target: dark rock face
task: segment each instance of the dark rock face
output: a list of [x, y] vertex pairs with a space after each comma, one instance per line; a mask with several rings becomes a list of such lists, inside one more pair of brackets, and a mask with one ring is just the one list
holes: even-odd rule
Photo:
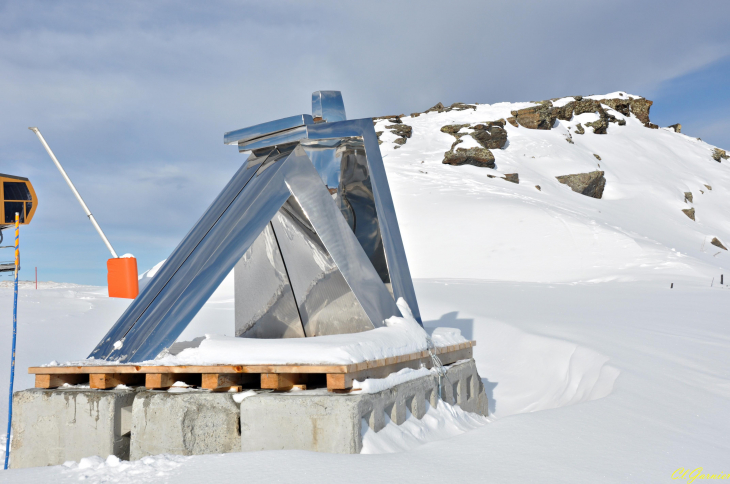
[[684, 192], [684, 201], [686, 202], [693, 203], [693, 196], [691, 192]]
[[682, 124], [678, 123], [673, 125], [667, 126], [672, 129], [677, 133], [681, 133]]
[[605, 186], [606, 182], [603, 171], [595, 171], [589, 173], [575, 174], [560, 176], [556, 177], [560, 183], [568, 185], [572, 190], [583, 195], [598, 199], [601, 199]]
[[695, 209], [693, 208], [689, 208], [691, 209], [683, 209], [682, 212], [686, 214], [685, 215], [694, 221], [695, 221]]
[[410, 138], [412, 134], [412, 127], [404, 124], [395, 124], [386, 126], [386, 129], [388, 129], [395, 134], [401, 137], [406, 138]]
[[445, 153], [444, 159], [442, 163], [456, 166], [468, 164], [480, 167], [495, 168], [495, 160], [494, 156], [489, 149], [475, 147], [467, 149], [459, 148]]
[[716, 245], [715, 246], [727, 251], [728, 250], [721, 242], [717, 237], [714, 237], [711, 242], [712, 245]]
[[[599, 101], [599, 102], [610, 107], [625, 116], [630, 116], [631, 101], [628, 99], [603, 99]], [[648, 110], [647, 113], [648, 116]]]
[[540, 185], [536, 185], [535, 188], [539, 191], [541, 191], [541, 187]]
[[517, 122], [515, 117], [514, 116], [512, 117], [508, 117], [507, 120], [511, 125], [515, 127], [519, 127], [519, 125]]
[[516, 173], [512, 174], [505, 174], [504, 180], [517, 184], [519, 184], [519, 175]]
[[471, 135], [482, 147], [489, 149], [500, 149], [504, 147], [507, 141], [507, 133], [504, 127], [504, 122], [500, 120], [483, 124], [478, 124], [471, 126], [474, 131]]
[[599, 119], [593, 122], [589, 122], [585, 123], [587, 127], [592, 127], [594, 134], [606, 134], [608, 126], [608, 119], [604, 117], [600, 117]]
[[715, 161], [720, 162], [724, 159], [727, 160], [729, 157], [725, 150], [720, 149], [716, 147], [713, 151], [712, 157]]
[[705, 185], [707, 184], [703, 185], [709, 190], [711, 191], [712, 189], [713, 188], [709, 185]]
[[549, 101], [545, 102], [547, 103], [541, 105], [510, 112], [515, 117], [518, 124], [529, 129], [538, 129], [547, 130], [551, 129], [557, 118], [557, 112], [554, 112]]
[[[465, 136], [470, 136], [484, 148], [489, 149], [499, 149], [505, 146], [507, 139], [507, 133], [504, 127], [505, 124], [504, 120], [500, 120], [472, 125], [467, 124], [457, 125], [459, 124], [443, 126], [441, 129], [442, 132], [452, 135], [459, 140]], [[463, 128], [468, 128], [474, 130], [470, 133], [458, 133]], [[454, 147], [452, 145], [452, 152]]]
[[451, 125], [443, 126], [440, 130], [440, 131], [451, 135], [456, 137], [456, 133], [463, 128], [466, 128], [470, 126], [469, 124], [453, 124], [455, 125]]
[[575, 133], [581, 135], [585, 133], [585, 131], [581, 123], [578, 123], [575, 128]]
[[646, 126], [650, 125], [649, 112], [650, 108], [654, 102], [643, 98], [638, 98], [636, 99], [631, 99], [630, 102], [631, 112]]
[[596, 159], [600, 161], [601, 161], [601, 157], [598, 155], [594, 153], [595, 154], [593, 154]]

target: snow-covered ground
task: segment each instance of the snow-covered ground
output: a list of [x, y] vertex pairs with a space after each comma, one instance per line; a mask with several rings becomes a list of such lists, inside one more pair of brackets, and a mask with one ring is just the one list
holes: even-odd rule
[[[1, 472], [0, 482], [199, 482], [204, 481], [349, 482], [480, 481], [511, 482], [665, 482], [680, 468], [716, 474], [730, 473], [730, 328], [730, 287], [718, 284], [721, 273], [728, 277], [728, 252], [709, 243], [713, 237], [730, 242], [730, 167], [711, 158], [712, 147], [696, 139], [662, 129], [648, 129], [632, 116], [623, 127], [611, 123], [606, 134], [572, 134], [573, 145], [565, 141], [569, 127], [595, 119], [560, 121], [549, 132], [507, 125], [508, 146], [495, 152], [496, 169], [440, 164], [455, 138], [439, 131], [443, 125], [493, 121], [529, 104], [502, 104], [402, 119], [413, 128], [413, 136], [397, 151], [387, 130], [381, 146], [426, 328], [455, 327], [468, 339], [476, 339], [475, 357], [490, 400], [489, 424], [440, 405], [420, 422], [412, 417], [399, 428], [392, 423], [378, 434], [366, 435], [366, 448], [378, 455], [333, 455], [294, 451], [279, 451], [188, 457], [161, 456], [131, 463], [90, 459], [64, 466]], [[104, 288], [42, 283], [37, 291], [28, 285], [21, 288], [16, 389], [32, 386], [32, 380], [24, 371], [30, 364], [83, 359], [126, 307], [127, 301], [106, 298]], [[206, 333], [233, 334], [233, 281], [228, 278], [180, 339], [191, 339]], [[602, 200], [584, 196], [557, 182], [555, 176], [598, 170], [604, 170], [607, 183]], [[0, 287], [0, 314], [10, 315], [12, 290]], [[0, 334], [10, 335], [10, 317], [0, 319]], [[519, 173], [520, 185], [498, 178], [507, 173]], [[0, 361], [9, 361], [9, 340], [4, 339]], [[689, 220], [681, 209], [696, 208], [696, 221]], [[683, 201], [687, 190], [694, 194], [692, 205]], [[0, 388], [6, 388], [8, 376], [0, 373]]]

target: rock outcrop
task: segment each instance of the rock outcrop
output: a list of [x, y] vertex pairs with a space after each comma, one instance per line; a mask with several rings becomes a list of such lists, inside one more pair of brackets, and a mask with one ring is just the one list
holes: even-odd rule
[[489, 149], [500, 149], [504, 147], [507, 141], [507, 133], [504, 128], [505, 124], [505, 120], [499, 120], [481, 124], [472, 125], [471, 128], [475, 131], [470, 135], [474, 139], [483, 147]]
[[728, 250], [721, 242], [717, 237], [714, 237], [711, 242], [712, 245], [716, 245], [715, 246], [727, 251]]
[[[459, 124], [442, 126], [441, 131], [455, 137], [456, 141], [451, 147], [450, 151], [445, 153], [443, 163], [453, 165], [471, 164], [475, 166], [494, 168], [494, 156], [489, 149], [499, 149], [504, 147], [507, 141], [507, 133], [504, 128], [505, 120], [501, 119], [496, 121], [474, 124]], [[456, 148], [464, 136], [471, 136], [482, 148]], [[464, 132], [460, 132], [463, 128]]]
[[672, 129], [677, 133], [681, 133], [682, 124], [678, 123], [673, 125], [668, 126], [668, 128]]
[[516, 183], [514, 184], [519, 184], [519, 177], [518, 173], [515, 173], [511, 174], [505, 174], [505, 175], [504, 179], [509, 182]]
[[568, 185], [572, 190], [583, 195], [598, 199], [601, 199], [605, 187], [606, 181], [603, 171], [595, 171], [588, 173], [575, 174], [560, 176], [556, 177], [560, 183]]
[[[431, 112], [436, 112], [440, 113], [445, 112], [449, 112], [453, 110], [457, 111], [461, 111], [465, 110], [470, 109], [476, 110], [476, 105], [469, 104], [457, 102], [448, 107], [444, 106], [440, 101], [439, 103], [423, 112], [423, 114]], [[419, 113], [415, 113], [411, 116], [419, 115]]]
[[693, 203], [693, 196], [691, 192], [684, 192], [684, 201], [687, 202]]
[[[536, 106], [510, 112], [514, 118], [508, 118], [508, 122], [532, 129], [540, 129], [547, 130], [551, 129], [557, 119], [569, 121], [573, 116], [588, 113], [595, 113], [599, 115], [599, 120], [585, 124], [593, 128], [595, 134], [605, 134], [609, 123], [615, 123], [621, 126], [626, 124], [625, 119], [618, 119], [604, 110], [605, 105], [625, 116], [629, 116], [633, 113], [646, 127], [658, 128], [649, 122], [649, 109], [653, 102], [642, 98], [630, 99], [604, 99], [598, 100], [588, 99], [575, 95], [573, 100], [560, 107], [554, 107], [552, 101], [538, 101]], [[576, 133], [583, 135], [584, 131], [582, 127], [576, 127]]]
[[444, 159], [442, 163], [456, 166], [468, 164], [480, 167], [495, 168], [495, 157], [489, 149], [475, 147], [466, 149], [462, 148], [457, 148], [445, 153]]
[[724, 159], [726, 160], [730, 158], [726, 151], [718, 148], [715, 148], [712, 153], [712, 157], [715, 161], [720, 162]]
[[693, 208], [689, 208], [691, 209], [683, 209], [682, 212], [686, 214], [685, 215], [694, 221], [695, 221], [695, 209]]

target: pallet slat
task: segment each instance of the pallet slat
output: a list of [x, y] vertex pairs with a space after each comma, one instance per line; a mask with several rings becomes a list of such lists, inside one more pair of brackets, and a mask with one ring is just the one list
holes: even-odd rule
[[[260, 377], [261, 388], [283, 391], [296, 387], [306, 388], [307, 374], [326, 375], [327, 387], [330, 391], [346, 391], [351, 388], [354, 380], [363, 380], [367, 378], [382, 378], [403, 368], [431, 367], [433, 363], [428, 350], [415, 353], [345, 365], [238, 365], [172, 366], [108, 365], [103, 366], [49, 367], [30, 367], [28, 373], [36, 375], [36, 388], [57, 388], [65, 383], [78, 384], [88, 380], [92, 389], [109, 389], [121, 384], [141, 384], [143, 380], [146, 387], [152, 389], [169, 389], [177, 380], [215, 391], [223, 391], [233, 388], [240, 388], [242, 384], [254, 382]], [[464, 359], [471, 358], [476, 341], [467, 342], [443, 347], [437, 347], [432, 350], [445, 365]]]

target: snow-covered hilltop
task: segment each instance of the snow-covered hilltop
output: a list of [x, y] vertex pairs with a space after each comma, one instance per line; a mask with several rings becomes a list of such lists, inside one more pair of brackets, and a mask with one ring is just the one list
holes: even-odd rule
[[682, 277], [719, 278], [730, 241], [730, 170], [725, 151], [682, 133], [680, 124], [664, 129], [651, 123], [648, 113], [653, 102], [621, 91], [604, 95], [579, 96], [524, 103], [437, 105], [422, 113], [374, 118], [414, 278], [464, 278], [542, 282], [620, 280]]

